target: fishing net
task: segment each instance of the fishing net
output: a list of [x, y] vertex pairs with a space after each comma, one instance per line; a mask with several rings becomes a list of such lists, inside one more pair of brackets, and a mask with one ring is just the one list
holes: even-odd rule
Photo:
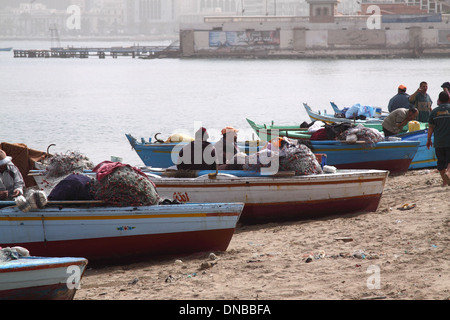
[[281, 148], [274, 146], [270, 148], [266, 148], [249, 156], [242, 153], [235, 154], [234, 161], [237, 163], [243, 163], [242, 167], [244, 170], [257, 171], [261, 171], [261, 168], [267, 168], [269, 167], [278, 171], [294, 171], [296, 175], [301, 175], [322, 174], [323, 170], [316, 157], [309, 147], [303, 144], [295, 145], [283, 140]]
[[142, 206], [158, 204], [160, 199], [155, 186], [152, 181], [132, 167], [127, 165], [124, 165], [113, 169], [110, 173], [103, 175], [101, 179], [93, 179], [91, 192], [93, 193], [94, 199], [101, 200], [110, 205], [119, 206]]
[[263, 168], [268, 168], [272, 167], [273, 168], [278, 166], [278, 152], [270, 150], [266, 148], [248, 156], [242, 153], [236, 156], [241, 159], [236, 163], [243, 163], [243, 169], [249, 171], [259, 171]]
[[69, 151], [64, 154], [62, 153], [58, 153], [54, 155], [47, 160], [47, 164], [44, 173], [46, 178], [55, 178], [65, 176], [72, 173], [79, 172], [83, 172], [83, 170], [90, 170], [94, 168], [94, 164], [90, 161], [88, 157], [81, 153], [77, 151]]
[[302, 144], [299, 145], [287, 144], [280, 151], [280, 157], [279, 161], [280, 171], [294, 171], [296, 175], [303, 175], [322, 174], [323, 172], [322, 168], [313, 152], [306, 146]]
[[355, 135], [358, 141], [365, 141], [368, 146], [374, 146], [377, 142], [384, 141], [384, 136], [378, 130], [371, 128], [365, 127], [359, 124], [355, 127], [349, 129], [341, 133], [340, 137], [339, 135], [339, 140], [346, 140], [348, 136]]

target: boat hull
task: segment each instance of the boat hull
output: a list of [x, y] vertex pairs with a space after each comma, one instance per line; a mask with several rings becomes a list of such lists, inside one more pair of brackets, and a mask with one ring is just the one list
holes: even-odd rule
[[304, 102], [304, 107], [307, 112], [309, 117], [310, 117], [311, 121], [321, 121], [325, 123], [337, 123], [344, 122], [363, 125], [367, 127], [375, 129], [379, 131], [383, 131], [382, 128], [382, 122], [383, 120], [375, 118], [371, 118], [368, 120], [356, 120], [344, 118], [337, 118], [332, 115], [322, 115], [318, 113], [312, 111], [312, 109]]
[[10, 261], [0, 264], [0, 300], [72, 300], [75, 294], [85, 270], [87, 264], [87, 260], [83, 258], [52, 258], [30, 257], [24, 257], [17, 260]]
[[352, 144], [336, 141], [311, 141], [315, 153], [322, 153], [327, 155], [327, 164], [340, 169], [371, 169], [386, 170], [396, 174], [406, 172], [409, 168], [413, 159], [417, 152], [420, 143], [417, 141], [385, 141], [376, 143], [374, 146], [368, 146], [365, 144]]
[[85, 257], [94, 262], [108, 260], [118, 260], [128, 257], [134, 257], [197, 252], [211, 250], [223, 251], [227, 249], [243, 207], [242, 203], [231, 204], [225, 203], [208, 203], [202, 204], [160, 205], [144, 207], [127, 207], [123, 208], [111, 207], [71, 208], [66, 207], [62, 208], [49, 207], [41, 210], [24, 213], [16, 208], [5, 208], [0, 211], [0, 246], [23, 246], [35, 255], [60, 257], [69, 255]]
[[[377, 210], [387, 177], [390, 172], [383, 170], [340, 170], [334, 174], [325, 174], [302, 176], [287, 176], [282, 171], [279, 176], [265, 176], [258, 172], [226, 170], [218, 172], [206, 170], [195, 172], [195, 178], [172, 177], [178, 172], [161, 169], [144, 168], [144, 171], [155, 184], [159, 194], [162, 198], [175, 199], [180, 202], [195, 203], [216, 202], [220, 201], [245, 203], [239, 222], [246, 223], [255, 223], [316, 218], [330, 215], [360, 212], [372, 212]], [[35, 180], [43, 190], [48, 190], [48, 184], [43, 179], [42, 173], [34, 173]], [[242, 176], [232, 176], [237, 172]], [[87, 175], [95, 175], [91, 172], [86, 172]]]
[[[426, 144], [428, 135], [428, 128], [423, 130], [415, 131], [403, 134], [396, 136], [402, 139], [402, 141], [419, 141], [419, 145], [418, 150], [411, 163], [409, 169], [416, 169], [433, 168], [437, 166], [437, 160], [434, 147], [427, 148]], [[434, 136], [431, 137], [434, 139]]]
[[349, 170], [341, 173], [304, 176], [295, 176], [288, 178], [251, 177], [247, 178], [240, 177], [232, 178], [211, 178], [207, 176], [196, 178], [152, 178], [161, 196], [186, 202], [211, 201], [222, 199], [233, 202], [246, 202], [239, 221], [246, 224], [290, 220], [299, 220], [359, 212], [371, 212], [376, 211], [383, 191], [388, 172], [373, 170], [363, 171]]
[[[125, 134], [130, 144], [145, 165], [157, 168], [167, 168], [175, 165], [178, 158], [178, 155], [183, 146], [187, 144], [186, 142], [170, 143], [147, 143], [137, 142], [135, 138], [128, 134]], [[251, 154], [258, 151], [259, 147], [259, 141], [248, 142], [239, 144], [239, 149], [247, 154]]]
[[[405, 172], [409, 169], [421, 143], [413, 139], [405, 140], [401, 141], [384, 141], [371, 145], [360, 143], [350, 143], [345, 141], [325, 140], [309, 140], [313, 148], [313, 153], [326, 154], [327, 158], [327, 164], [334, 166], [340, 169], [369, 169], [388, 170], [392, 173], [400, 173]], [[247, 118], [248, 122], [258, 135], [262, 138], [267, 137], [267, 126], [258, 125]], [[276, 133], [282, 135], [282, 131]]]
[[[326, 154], [327, 158], [327, 164], [340, 169], [368, 169], [387, 170], [393, 173], [401, 173], [407, 171], [416, 153], [419, 146], [419, 142], [413, 141], [388, 141], [376, 143], [374, 146], [368, 146], [364, 144], [350, 144], [345, 142], [335, 141], [316, 141], [312, 140], [313, 152], [317, 154]], [[136, 143], [134, 147], [138, 155], [146, 166], [158, 168], [167, 168], [175, 165], [171, 158], [176, 159], [178, 154], [174, 149], [173, 144], [150, 144], [137, 146]]]

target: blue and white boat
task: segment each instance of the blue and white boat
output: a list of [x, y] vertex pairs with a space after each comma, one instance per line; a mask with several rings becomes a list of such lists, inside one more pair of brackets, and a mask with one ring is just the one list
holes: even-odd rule
[[89, 201], [49, 201], [45, 207], [24, 212], [17, 205], [0, 209], [0, 246], [5, 247], [21, 246], [38, 256], [63, 257], [67, 256], [84, 257], [92, 263], [101, 263], [139, 257], [201, 252], [206, 251], [226, 251], [245, 203], [198, 203], [120, 207], [100, 204]]
[[327, 140], [310, 140], [310, 135], [301, 131], [293, 131], [301, 129], [291, 129], [286, 126], [279, 126], [258, 124], [248, 119], [246, 120], [261, 139], [271, 139], [277, 135], [295, 139], [309, 140], [315, 153], [327, 154], [327, 164], [334, 166], [340, 169], [369, 169], [388, 170], [392, 173], [396, 173], [418, 168], [415, 163], [432, 167], [434, 162], [425, 160], [435, 159], [434, 150], [427, 150], [426, 145], [426, 130], [414, 131], [397, 135], [398, 141], [382, 141], [377, 143], [373, 146], [368, 146], [363, 143], [350, 143], [345, 141]]
[[[167, 168], [175, 165], [176, 159], [178, 158], [178, 154], [182, 147], [189, 142], [177, 142], [165, 143], [146, 141], [142, 138], [140, 143], [134, 137], [129, 134], [125, 134], [130, 144], [146, 166], [158, 168]], [[254, 141], [238, 142], [238, 145], [241, 151], [245, 152], [247, 155], [258, 151], [260, 140], [256, 140]]]
[[78, 288], [88, 262], [86, 258], [60, 257], [42, 257], [28, 256], [12, 260], [0, 262], [0, 300], [72, 300]]
[[[428, 133], [428, 129], [422, 129], [424, 130], [419, 130], [401, 134], [395, 136], [402, 139], [402, 141], [419, 141], [419, 145], [418, 150], [411, 163], [409, 169], [417, 169], [432, 168], [437, 166], [437, 160], [434, 147], [430, 147], [429, 150], [426, 145]], [[432, 138], [433, 140], [434, 136], [433, 134]]]
[[[344, 141], [329, 140], [323, 141], [314, 140], [310, 141], [313, 147], [314, 154], [326, 154], [326, 161], [328, 165], [334, 166], [339, 169], [368, 169], [387, 170], [393, 173], [401, 173], [407, 171], [418, 149], [420, 141], [385, 141], [379, 142], [372, 146], [360, 143], [351, 143]], [[129, 135], [127, 135], [131, 145], [146, 166], [160, 168], [167, 168], [174, 165], [173, 159], [177, 159], [179, 149], [174, 148], [178, 144], [166, 143], [139, 143]]]

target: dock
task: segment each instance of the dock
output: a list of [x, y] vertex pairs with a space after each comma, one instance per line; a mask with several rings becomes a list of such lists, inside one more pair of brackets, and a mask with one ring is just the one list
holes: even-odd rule
[[115, 58], [122, 56], [145, 59], [164, 58], [178, 58], [180, 55], [180, 50], [179, 45], [174, 45], [172, 44], [168, 46], [140, 46], [120, 47], [98, 48], [55, 47], [48, 49], [17, 49], [13, 50], [14, 54], [14, 58], [82, 58], [97, 57], [100, 59], [104, 59], [108, 56]]

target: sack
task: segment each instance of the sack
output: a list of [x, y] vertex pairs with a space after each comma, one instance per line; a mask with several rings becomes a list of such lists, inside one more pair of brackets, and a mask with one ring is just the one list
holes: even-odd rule
[[177, 133], [170, 135], [168, 139], [164, 142], [166, 143], [183, 142], [190, 142], [194, 140], [193, 138], [187, 135], [185, 135], [180, 133]]
[[85, 175], [79, 174], [71, 174], [61, 181], [55, 186], [51, 192], [48, 197], [49, 200], [90, 200], [94, 197], [90, 193], [90, 185], [91, 179]]
[[361, 106], [359, 103], [354, 105], [347, 110], [345, 114], [346, 118], [351, 119], [355, 118], [359, 116], [369, 117], [373, 117], [375, 112], [373, 107], [369, 106]]

